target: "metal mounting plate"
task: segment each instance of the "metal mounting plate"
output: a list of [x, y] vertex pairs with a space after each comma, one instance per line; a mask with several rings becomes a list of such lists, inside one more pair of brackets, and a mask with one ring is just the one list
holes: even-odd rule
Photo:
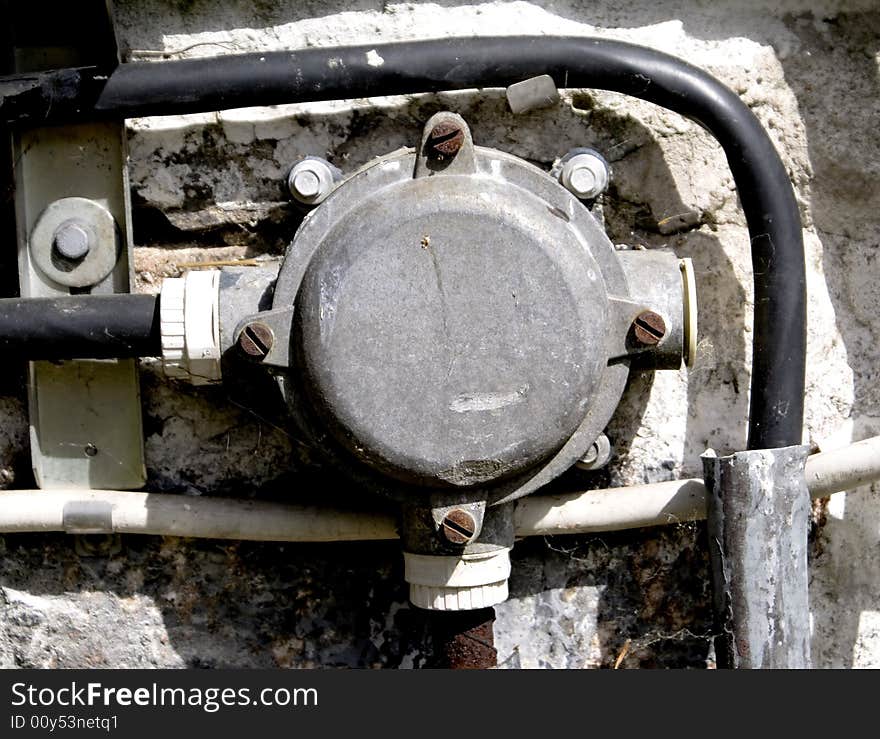
[[[32, 461], [37, 484], [41, 487], [67, 487], [131, 489], [141, 488], [146, 481], [139, 387], [135, 360], [82, 360], [53, 364], [35, 361], [29, 365], [30, 428]], [[29, 237], [41, 213], [53, 202], [70, 197], [86, 197], [113, 215], [122, 244], [114, 270], [90, 289], [93, 294], [129, 291], [131, 243], [124, 126], [118, 122], [102, 122], [58, 127], [37, 128], [14, 133], [12, 139], [15, 182], [16, 219], [18, 232], [20, 289], [22, 297], [49, 297], [68, 294], [70, 289], [51, 280], [34, 264]], [[98, 453], [86, 454], [84, 450], [91, 443]]]

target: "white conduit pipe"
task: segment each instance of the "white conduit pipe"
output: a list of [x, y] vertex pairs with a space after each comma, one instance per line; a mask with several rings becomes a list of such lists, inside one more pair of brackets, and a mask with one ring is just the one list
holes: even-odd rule
[[621, 488], [600, 489], [582, 493], [548, 496], [531, 496], [517, 502], [514, 513], [514, 525], [517, 536], [549, 535], [604, 532], [706, 519], [706, 490], [701, 478], [674, 481]]
[[816, 454], [808, 458], [806, 465], [806, 482], [813, 498], [825, 497], [833, 493], [851, 489], [875, 482], [880, 478], [880, 435], [852, 444], [839, 450]]
[[393, 515], [231, 499], [122, 491], [64, 489], [39, 490], [17, 490], [0, 492], [0, 533], [65, 531], [69, 533], [131, 533], [186, 537], [270, 541], [322, 542], [397, 539], [398, 535]]
[[[313, 507], [231, 499], [120, 491], [80, 490], [15, 490], [0, 492], [0, 533], [64, 531], [70, 533], [130, 533], [218, 539], [313, 542], [387, 540], [399, 538], [394, 516], [386, 513], [342, 511]], [[515, 529], [517, 537], [602, 532], [704, 519], [706, 514], [706, 491], [701, 479], [684, 480], [553, 496], [531, 496], [518, 501], [515, 508]], [[818, 498], [880, 480], [880, 437], [874, 437], [837, 451], [812, 455], [806, 463], [806, 481], [812, 497]]]
[[[706, 490], [701, 478], [683, 480], [555, 496], [533, 496], [518, 502], [515, 511], [515, 529], [518, 536], [588, 533], [618, 530], [706, 519]], [[805, 473], [807, 486], [813, 498], [821, 498], [880, 480], [880, 435], [850, 445], [842, 449], [813, 455], [807, 459]]]

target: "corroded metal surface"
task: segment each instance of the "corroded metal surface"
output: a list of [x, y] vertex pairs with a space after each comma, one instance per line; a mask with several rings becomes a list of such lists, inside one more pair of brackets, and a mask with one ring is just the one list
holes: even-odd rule
[[708, 491], [708, 526], [710, 554], [713, 567], [714, 601], [720, 635], [715, 641], [720, 666], [736, 668], [810, 668], [810, 615], [808, 601], [807, 541], [811, 502], [803, 473], [809, 446], [795, 446], [782, 449], [742, 452], [724, 457], [704, 455], [705, 478]]
[[434, 613], [429, 617], [435, 660], [434, 667], [453, 669], [488, 669], [497, 666], [497, 651], [494, 645], [493, 625], [495, 620], [495, 613], [493, 607], [469, 611]]

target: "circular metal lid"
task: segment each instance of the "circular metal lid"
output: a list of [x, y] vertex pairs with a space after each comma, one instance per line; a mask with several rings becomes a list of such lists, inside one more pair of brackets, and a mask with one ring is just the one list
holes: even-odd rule
[[605, 363], [604, 336], [607, 302], [601, 271], [565, 213], [529, 191], [496, 177], [445, 175], [396, 181], [361, 199], [326, 230], [306, 269], [296, 297], [293, 342], [300, 379], [311, 404], [335, 437], [357, 457], [382, 472], [409, 483], [433, 486], [476, 486], [510, 477], [537, 464], [558, 450], [581, 425]]

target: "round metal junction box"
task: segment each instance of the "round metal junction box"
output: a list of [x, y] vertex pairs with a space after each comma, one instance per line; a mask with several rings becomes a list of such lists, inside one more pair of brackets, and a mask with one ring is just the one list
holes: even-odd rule
[[609, 340], [609, 328], [618, 322], [613, 299], [629, 300], [626, 276], [605, 233], [579, 200], [541, 170], [502, 152], [473, 146], [465, 126], [465, 142], [453, 158], [436, 157], [425, 151], [402, 151], [373, 162], [346, 180], [306, 219], [286, 257], [276, 287], [272, 311], [292, 310], [288, 370], [281, 384], [302, 419], [330, 445], [340, 462], [373, 479], [387, 493], [410, 496], [422, 490], [481, 488], [494, 500], [522, 495], [545, 468], [566, 469], [582, 456], [605, 427], [623, 389], [627, 366], [608, 366], [619, 340]]
[[333, 185], [305, 219], [283, 259], [269, 311], [257, 299], [263, 291], [226, 289], [230, 315], [242, 315], [235, 306], [250, 305], [249, 314], [237, 323], [228, 345], [274, 372], [298, 431], [363, 488], [399, 500], [405, 571], [415, 606], [437, 610], [486, 608], [506, 599], [514, 525], [511, 501], [540, 489], [577, 463], [590, 470], [607, 463], [613, 452], [604, 430], [620, 400], [631, 367], [676, 368], [692, 353], [696, 330], [692, 272], [688, 263], [663, 250], [616, 250], [585, 203], [583, 190], [504, 152], [474, 146], [467, 124], [453, 113], [438, 113], [427, 122], [418, 148], [385, 155]]

